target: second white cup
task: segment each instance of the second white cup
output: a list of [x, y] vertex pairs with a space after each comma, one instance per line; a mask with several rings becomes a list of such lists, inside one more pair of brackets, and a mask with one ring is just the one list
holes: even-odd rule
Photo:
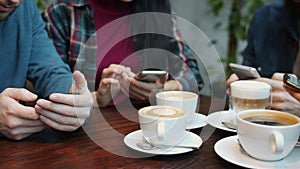
[[156, 99], [157, 105], [170, 106], [172, 106], [180, 108], [186, 111], [188, 115], [187, 119], [187, 123], [189, 124], [193, 123], [194, 120], [196, 116], [196, 111], [198, 103], [198, 95], [194, 93], [185, 91], [165, 91], [156, 94]]

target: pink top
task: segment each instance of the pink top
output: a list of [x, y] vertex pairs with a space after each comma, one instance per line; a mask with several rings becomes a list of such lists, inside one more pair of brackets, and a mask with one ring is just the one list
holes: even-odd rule
[[[120, 36], [128, 35], [130, 33], [129, 28], [128, 22], [124, 23], [117, 22], [116, 25], [111, 26], [106, 30], [106, 29], [99, 31], [104, 26], [109, 23], [119, 18], [127, 15], [131, 13], [132, 3], [124, 2], [117, 0], [90, 0], [90, 5], [94, 11], [94, 15], [95, 25], [97, 32], [97, 65], [98, 69], [97, 73], [96, 78], [95, 90], [97, 90], [100, 82], [103, 69], [108, 67], [112, 64], [120, 64], [125, 66], [129, 66], [132, 70], [134, 72], [138, 71], [139, 65], [138, 59], [136, 55], [128, 56], [133, 53], [132, 37], [125, 39], [119, 39]], [[119, 96], [114, 100], [118, 102], [125, 99], [125, 95]], [[116, 45], [111, 42], [118, 42]], [[105, 53], [105, 49], [109, 50]]]

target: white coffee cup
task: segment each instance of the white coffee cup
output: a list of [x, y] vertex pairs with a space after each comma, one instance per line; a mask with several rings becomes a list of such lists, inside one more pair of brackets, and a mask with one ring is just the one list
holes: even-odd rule
[[238, 113], [237, 118], [238, 127], [237, 132], [239, 140], [241, 145], [248, 154], [253, 157], [257, 159], [268, 161], [274, 161], [282, 159], [288, 155], [294, 148], [299, 137], [300, 129], [300, 119], [296, 116], [292, 114], [284, 112], [272, 110], [258, 109], [254, 109], [250, 110], [245, 110]]
[[183, 110], [175, 107], [167, 106], [150, 106], [138, 110], [140, 127], [142, 131], [144, 138], [150, 143], [156, 145], [176, 145], [180, 143], [184, 138], [186, 134], [185, 128], [186, 128], [187, 113]]
[[193, 123], [194, 120], [196, 116], [196, 111], [198, 103], [198, 95], [194, 93], [185, 91], [164, 91], [156, 94], [156, 99], [157, 105], [175, 106], [176, 107], [183, 109], [187, 112], [188, 116], [187, 119], [187, 123], [189, 124]]

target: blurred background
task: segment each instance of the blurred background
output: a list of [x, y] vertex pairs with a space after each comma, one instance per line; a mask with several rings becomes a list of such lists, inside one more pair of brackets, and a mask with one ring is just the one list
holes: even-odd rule
[[[206, 43], [209, 46], [213, 45], [222, 61], [226, 77], [232, 73], [228, 67], [228, 63], [233, 62], [238, 63], [242, 62], [241, 54], [246, 45], [246, 36], [248, 27], [251, 20], [256, 9], [266, 4], [276, 1], [277, 0], [170, 0], [173, 9], [176, 15], [190, 22], [196, 26], [207, 36], [210, 41]], [[201, 74], [204, 80], [205, 84], [204, 88], [201, 90], [201, 94], [211, 95], [211, 86], [209, 81], [218, 83], [217, 81], [224, 75], [219, 72], [209, 71], [210, 76], [208, 78], [208, 71], [202, 65], [201, 60], [198, 60], [199, 64], [199, 69], [201, 70]], [[53, 0], [35, 0], [41, 12], [49, 3], [53, 2]], [[185, 32], [189, 31], [187, 27], [180, 27], [184, 38]], [[225, 84], [221, 82], [220, 86], [225, 88]], [[193, 43], [200, 44], [196, 39]], [[213, 70], [213, 67], [209, 68]]]

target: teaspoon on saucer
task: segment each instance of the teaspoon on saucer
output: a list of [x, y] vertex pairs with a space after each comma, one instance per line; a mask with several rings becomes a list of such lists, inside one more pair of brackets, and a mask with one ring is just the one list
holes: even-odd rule
[[146, 150], [152, 150], [158, 148], [187, 148], [195, 150], [197, 150], [200, 148], [197, 146], [188, 146], [172, 145], [153, 145], [149, 143], [137, 143], [136, 145], [140, 148]]
[[222, 124], [226, 127], [230, 129], [236, 130], [237, 128], [237, 124], [231, 123], [232, 122], [227, 122], [223, 121]]

